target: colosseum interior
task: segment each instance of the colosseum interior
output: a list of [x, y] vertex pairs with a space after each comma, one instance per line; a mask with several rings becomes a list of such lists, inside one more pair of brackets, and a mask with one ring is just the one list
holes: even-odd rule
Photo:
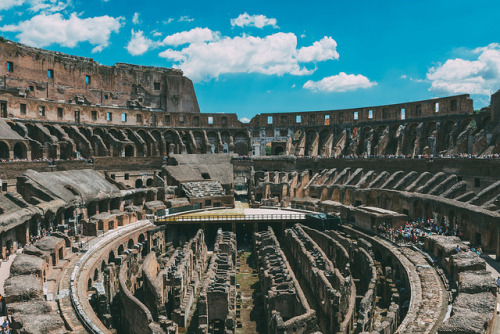
[[491, 105], [475, 113], [469, 94], [399, 104], [313, 112], [258, 114], [247, 124], [240, 123], [236, 114], [201, 113], [192, 82], [179, 70], [119, 63], [107, 67], [90, 59], [48, 51], [4, 40], [0, 41], [0, 244], [1, 270], [8, 271], [2, 288], [6, 314], [14, 333], [170, 333], [494, 333], [497, 327], [497, 286], [495, 281], [500, 255], [500, 91], [491, 96]]

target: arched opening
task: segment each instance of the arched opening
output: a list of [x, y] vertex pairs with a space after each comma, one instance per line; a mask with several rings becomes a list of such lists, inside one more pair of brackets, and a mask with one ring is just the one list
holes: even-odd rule
[[284, 155], [284, 148], [281, 146], [279, 146], [275, 148], [274, 156], [275, 155]]
[[106, 265], [105, 261], [103, 260], [101, 264], [101, 272], [104, 272]]
[[127, 247], [128, 245], [128, 249], [132, 249], [134, 245], [134, 243], [133, 239], [129, 239], [128, 243]]
[[87, 288], [90, 289], [92, 288], [92, 279], [90, 278], [89, 277], [88, 282]]
[[114, 262], [115, 259], [115, 255], [114, 251], [110, 251], [109, 255], [108, 256], [108, 263], [110, 263]]
[[23, 143], [19, 142], [15, 144], [13, 152], [14, 154], [14, 159], [26, 159], [27, 157], [27, 151], [26, 147]]
[[124, 251], [124, 246], [122, 245], [121, 244], [118, 248], [118, 255], [122, 255]]
[[145, 239], [145, 238], [144, 234], [140, 234], [138, 240], [139, 243], [144, 243]]
[[94, 281], [97, 281], [99, 277], [99, 272], [97, 268], [96, 268], [94, 272], [94, 278], [93, 276]]
[[152, 178], [148, 178], [146, 182], [146, 186], [149, 187], [153, 186], [153, 180]]
[[148, 191], [146, 195], [146, 201], [154, 201], [155, 199], [155, 195], [153, 191]]
[[135, 182], [135, 187], [138, 188], [143, 188], [143, 183], [142, 179], [137, 179]]
[[134, 155], [134, 147], [131, 145], [127, 145], [125, 148], [125, 156], [128, 157], [133, 157]]
[[3, 159], [9, 159], [9, 149], [8, 145], [5, 142], [1, 141], [0, 142], [0, 158]]
[[236, 143], [234, 147], [234, 152], [241, 156], [245, 156], [248, 155], [248, 147], [245, 143], [241, 142], [237, 143]]

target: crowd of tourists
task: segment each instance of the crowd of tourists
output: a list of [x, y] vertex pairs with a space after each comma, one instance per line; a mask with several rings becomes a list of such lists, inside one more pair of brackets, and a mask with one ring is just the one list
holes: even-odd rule
[[60, 159], [46, 158], [25, 159], [19, 158], [9, 159], [11, 158], [0, 158], [0, 163], [6, 163], [25, 162], [46, 162], [50, 165], [54, 165], [56, 161], [85, 161], [88, 163], [92, 163], [94, 162], [92, 157], [88, 158], [79, 157], [79, 158]]
[[48, 230], [44, 228], [36, 235], [30, 234], [30, 244], [34, 244], [35, 243], [42, 238], [46, 236], [50, 236], [52, 232], [52, 228], [48, 228], [50, 229]]
[[391, 224], [387, 223], [380, 224], [377, 228], [377, 232], [391, 240], [397, 242], [406, 242], [417, 243], [424, 240], [423, 239], [426, 235], [439, 234], [437, 235], [456, 236], [462, 238], [463, 234], [457, 227], [451, 228], [446, 224], [439, 224], [433, 219], [422, 219], [418, 218], [411, 221], [405, 222], [404, 226], [397, 228], [393, 228]]
[[367, 154], [360, 155], [352, 154], [348, 155], [330, 156], [324, 156], [320, 155], [314, 156], [298, 156], [297, 159], [418, 159], [416, 160], [423, 159], [429, 160], [438, 159], [500, 159], [500, 154], [497, 153], [484, 155], [470, 154], [461, 153], [459, 154], [450, 154], [442, 155], [444, 154], [435, 155], [431, 154], [405, 155], [401, 154], [397, 155], [393, 155], [389, 154], [385, 155], [382, 154], [378, 155], [365, 155]]

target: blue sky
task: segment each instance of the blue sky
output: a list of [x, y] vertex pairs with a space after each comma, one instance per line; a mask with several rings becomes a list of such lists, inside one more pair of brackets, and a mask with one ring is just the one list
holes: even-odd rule
[[240, 119], [249, 119], [256, 114], [266, 112], [287, 112], [351, 108], [411, 101], [464, 93], [472, 94], [476, 110], [489, 104], [489, 95], [500, 88], [500, 26], [497, 19], [500, 8], [500, 1], [423, 0], [413, 1], [367, 1], [191, 1], [67, 0], [0, 0], [0, 34], [6, 38], [39, 47], [92, 58], [103, 64], [111, 65], [117, 62], [180, 68], [193, 80], [202, 112], [237, 113]]

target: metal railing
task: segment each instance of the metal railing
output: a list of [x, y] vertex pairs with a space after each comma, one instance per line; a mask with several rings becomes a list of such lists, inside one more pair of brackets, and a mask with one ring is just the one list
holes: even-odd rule
[[161, 218], [154, 221], [158, 223], [181, 222], [224, 221], [230, 222], [235, 221], [265, 221], [298, 220], [306, 220], [306, 214], [264, 214], [250, 215], [237, 214], [233, 215], [201, 215], [179, 216]]

